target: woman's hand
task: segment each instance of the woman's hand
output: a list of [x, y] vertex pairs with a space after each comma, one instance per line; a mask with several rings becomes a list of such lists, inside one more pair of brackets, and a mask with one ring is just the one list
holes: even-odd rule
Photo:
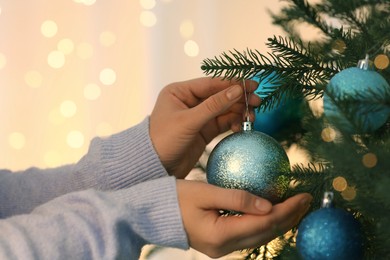
[[[150, 135], [155, 148], [163, 165], [169, 173], [179, 178], [184, 178], [193, 167], [209, 142], [218, 135], [230, 129], [237, 131], [240, 129], [246, 107], [242, 82], [222, 80], [221, 78], [215, 78], [205, 77], [171, 84], [164, 88], [160, 93], [150, 118]], [[260, 98], [256, 95], [249, 95], [249, 106], [250, 110], [255, 106], [260, 106]], [[252, 93], [257, 87], [257, 82], [246, 80], [246, 89], [248, 93]], [[253, 121], [253, 111], [251, 117]]]
[[[223, 189], [212, 185], [196, 181], [178, 180], [177, 185], [178, 198], [184, 225], [188, 238], [191, 247], [211, 257], [220, 257], [234, 251], [249, 248], [260, 246], [283, 234], [295, 226], [308, 209], [312, 198], [309, 194], [300, 194], [290, 198], [285, 201], [274, 206], [268, 201], [242, 190]], [[219, 211], [221, 209], [231, 210], [244, 213], [240, 216], [220, 216]]]

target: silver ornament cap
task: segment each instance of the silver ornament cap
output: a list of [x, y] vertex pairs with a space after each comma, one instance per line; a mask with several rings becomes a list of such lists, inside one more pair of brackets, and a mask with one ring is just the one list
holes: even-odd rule
[[326, 191], [328, 192], [325, 192], [322, 200], [321, 207], [322, 208], [328, 208], [333, 207], [333, 205], [334, 193], [332, 192]]
[[242, 123], [242, 130], [245, 131], [252, 131], [253, 129], [253, 123], [249, 121], [246, 121]]
[[367, 54], [365, 58], [366, 59], [359, 60], [357, 66], [359, 68], [365, 70], [374, 70], [374, 65], [372, 61], [370, 60], [369, 59], [369, 55]]

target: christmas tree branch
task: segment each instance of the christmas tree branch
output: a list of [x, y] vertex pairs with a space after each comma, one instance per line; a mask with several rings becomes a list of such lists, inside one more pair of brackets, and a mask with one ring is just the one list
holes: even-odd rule
[[237, 79], [251, 78], [255, 76], [259, 77], [259, 82], [268, 77], [275, 72], [281, 84], [268, 87], [263, 89], [259, 94], [264, 96], [261, 108], [265, 110], [270, 109], [281, 102], [283, 94], [289, 97], [301, 95], [311, 98], [315, 98], [321, 95], [330, 77], [339, 71], [339, 64], [332, 61], [327, 62], [323, 62], [320, 54], [314, 55], [310, 50], [310, 46], [305, 47], [302, 42], [296, 42], [291, 39], [276, 36], [268, 40], [268, 45], [273, 51], [266, 56], [260, 53], [256, 50], [248, 50], [242, 53], [236, 50], [224, 53], [211, 59], [204, 60], [201, 67], [205, 74], [215, 77], [222, 77], [226, 79], [239, 78]]
[[281, 26], [287, 31], [289, 32], [290, 36], [295, 35], [294, 39], [299, 38], [299, 33], [294, 30], [296, 23], [306, 23], [311, 25], [323, 32], [325, 35], [329, 35], [331, 33], [332, 29], [326, 22], [322, 20], [321, 16], [316, 7], [311, 6], [307, 1], [303, 0], [288, 0], [292, 4], [287, 7], [283, 8], [279, 14], [271, 14], [274, 24]]
[[303, 0], [292, 0], [293, 3], [301, 10], [304, 15], [299, 19], [303, 19], [308, 23], [313, 25], [319, 29], [326, 35], [330, 35], [331, 31], [331, 27], [327, 25], [327, 23], [322, 20], [320, 14], [317, 10], [317, 9], [312, 7], [307, 1]]
[[[373, 83], [371, 87], [361, 89], [349, 95], [340, 95], [337, 89], [344, 86], [329, 84], [330, 79], [338, 73], [355, 65], [368, 54], [373, 61], [377, 58], [382, 59], [382, 63], [373, 62], [380, 73], [389, 84], [390, 74], [390, 66], [385, 64], [390, 52], [390, 0], [322, 0], [314, 4], [308, 0], [286, 0], [289, 4], [277, 15], [273, 15], [274, 23], [285, 29], [288, 37], [270, 37], [267, 42], [270, 52], [262, 54], [255, 50], [247, 50], [242, 53], [236, 50], [205, 61], [202, 68], [207, 75], [221, 76], [227, 78], [256, 78], [260, 82], [267, 81], [271, 83], [255, 92], [264, 98], [260, 109], [270, 109], [280, 104], [285, 99], [299, 94], [307, 99], [327, 96], [324, 106], [325, 114], [307, 112], [299, 124], [303, 130], [299, 139], [295, 139], [296, 143], [311, 156], [309, 165], [294, 165], [290, 174], [291, 185], [286, 197], [302, 192], [310, 192], [314, 197], [312, 210], [318, 210], [324, 191], [333, 191], [335, 205], [353, 214], [362, 225], [362, 232], [364, 239], [364, 259], [386, 259], [390, 254], [390, 217], [390, 200], [388, 190], [390, 186], [390, 118], [378, 129], [370, 123], [386, 120], [390, 112], [390, 88]], [[272, 244], [249, 251], [247, 259], [296, 259], [299, 248], [295, 248], [295, 240], [287, 241], [281, 248], [271, 252]], [[318, 38], [307, 42], [300, 39], [304, 34], [295, 27], [302, 24], [313, 26], [321, 32]], [[354, 83], [355, 78], [347, 78], [346, 87]], [[341, 125], [336, 121], [339, 116], [346, 119]], [[330, 107], [334, 113], [335, 122], [329, 112]], [[337, 86], [333, 91], [329, 86]], [[350, 126], [343, 128], [342, 124]]]

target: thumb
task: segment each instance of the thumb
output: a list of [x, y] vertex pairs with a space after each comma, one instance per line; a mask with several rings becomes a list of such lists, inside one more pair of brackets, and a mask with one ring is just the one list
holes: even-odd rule
[[254, 195], [248, 192], [243, 190], [233, 189], [226, 189], [218, 187], [214, 187], [213, 198], [210, 202], [212, 203], [211, 207], [222, 210], [229, 210], [244, 213], [257, 215], [261, 215], [266, 214], [270, 212], [272, 208], [272, 203], [267, 200], [260, 197]]
[[205, 100], [197, 106], [193, 108], [193, 113], [197, 115], [192, 118], [197, 120], [199, 124], [203, 125], [210, 120], [223, 113], [239, 100], [243, 94], [243, 88], [239, 85], [234, 85], [224, 90], [219, 92], [211, 96]]

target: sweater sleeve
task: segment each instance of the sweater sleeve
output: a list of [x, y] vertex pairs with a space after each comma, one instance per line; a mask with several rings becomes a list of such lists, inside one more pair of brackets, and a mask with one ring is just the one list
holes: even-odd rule
[[121, 190], [104, 192], [95, 190], [89, 190], [71, 193], [57, 198], [36, 208], [29, 214], [16, 216], [0, 220], [0, 259], [138, 259], [142, 246], [148, 243], [169, 247], [188, 249], [188, 244], [181, 218], [176, 191], [176, 182], [174, 177], [165, 177], [149, 181]]
[[129, 187], [144, 181], [154, 179], [168, 175], [165, 169], [161, 163], [149, 137], [149, 118], [147, 117], [144, 121], [133, 127], [119, 133], [106, 138], [96, 138], [92, 140], [88, 153], [76, 164], [49, 169], [30, 168], [25, 171], [13, 173], [5, 170], [0, 171], [0, 218], [2, 218], [18, 214], [28, 213], [37, 206], [54, 198], [70, 192], [78, 191], [92, 188], [99, 190], [115, 190]]

